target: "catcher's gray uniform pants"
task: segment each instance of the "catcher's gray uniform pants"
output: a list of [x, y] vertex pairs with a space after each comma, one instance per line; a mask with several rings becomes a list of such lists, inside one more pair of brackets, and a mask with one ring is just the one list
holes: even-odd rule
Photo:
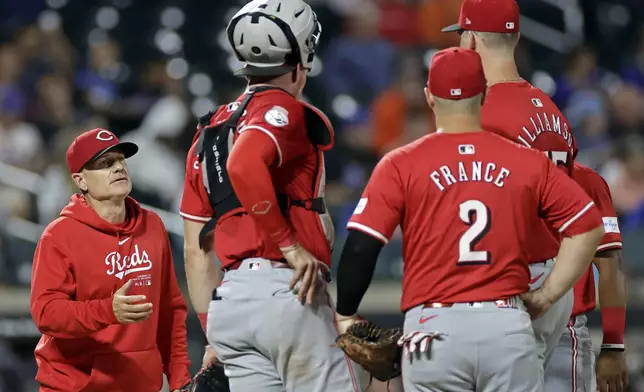
[[[541, 317], [533, 321], [533, 325], [535, 336], [537, 343], [539, 357], [543, 365], [544, 371], [547, 367], [553, 352], [560, 338], [565, 330], [571, 315], [574, 301], [573, 289], [571, 289]], [[554, 258], [544, 262], [529, 264], [531, 279], [530, 290], [534, 290], [540, 287], [546, 278], [550, 273], [554, 264]]]
[[288, 286], [294, 272], [287, 268], [278, 268], [279, 264], [263, 259], [255, 258], [243, 261], [238, 269], [226, 272], [213, 300], [210, 304], [208, 316], [208, 340], [225, 367], [232, 392], [361, 392], [356, 375], [363, 371], [345, 356], [342, 350], [334, 345], [337, 334], [334, 321], [335, 312], [326, 288], [326, 282], [320, 279], [321, 288], [315, 297], [313, 305], [302, 305]]
[[545, 373], [545, 391], [550, 392], [596, 392], [595, 357], [592, 348], [592, 343], [589, 331], [586, 325], [587, 319], [585, 315], [580, 315], [571, 318], [553, 353]]
[[446, 334], [444, 337], [432, 340], [426, 353], [412, 353], [410, 359], [407, 354], [409, 350], [403, 349], [402, 368], [404, 392], [542, 392], [543, 384], [543, 372], [538, 359], [534, 334], [529, 316], [519, 299], [513, 299], [509, 302], [512, 307], [500, 307], [494, 302], [480, 302], [455, 304], [450, 307], [438, 308], [419, 306], [408, 311], [405, 316], [404, 333], [418, 332], [438, 332]]

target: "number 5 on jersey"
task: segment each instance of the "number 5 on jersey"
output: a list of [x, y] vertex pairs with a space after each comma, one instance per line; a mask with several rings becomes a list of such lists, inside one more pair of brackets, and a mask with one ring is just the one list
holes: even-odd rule
[[468, 200], [460, 204], [459, 209], [459, 217], [466, 225], [470, 226], [463, 234], [459, 241], [459, 255], [458, 264], [463, 265], [470, 265], [489, 264], [491, 260], [491, 256], [489, 251], [481, 250], [474, 250], [477, 244], [489, 231], [491, 227], [491, 214], [489, 208], [482, 202], [478, 200]]
[[544, 152], [553, 163], [557, 166], [569, 167], [569, 158], [568, 160], [569, 153], [565, 151], [544, 151]]

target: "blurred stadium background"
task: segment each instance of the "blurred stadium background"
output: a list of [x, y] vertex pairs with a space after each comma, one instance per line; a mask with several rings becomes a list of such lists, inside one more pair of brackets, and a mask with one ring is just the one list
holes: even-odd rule
[[[135, 188], [133, 196], [160, 213], [171, 235], [178, 278], [185, 287], [182, 251], [182, 222], [177, 213], [182, 187], [184, 162], [198, 116], [220, 104], [234, 100], [244, 88], [244, 81], [231, 75], [240, 65], [229, 52], [224, 32], [227, 21], [240, 7], [244, 0], [2, 0], [0, 10], [0, 391], [35, 391], [33, 349], [40, 335], [30, 320], [28, 304], [31, 263], [34, 247], [44, 226], [56, 216], [74, 190], [64, 163], [64, 152], [74, 136], [89, 128], [104, 127], [140, 145], [141, 152], [129, 162]], [[624, 235], [630, 294], [627, 322], [628, 362], [632, 375], [630, 391], [644, 391], [644, 166], [644, 3], [640, 0], [520, 0], [522, 41], [516, 55], [522, 76], [551, 95], [572, 123], [582, 162], [598, 170], [610, 184]], [[307, 99], [330, 114], [338, 135], [336, 148], [328, 154], [328, 199], [338, 231], [336, 258], [344, 236], [344, 226], [375, 163], [388, 150], [434, 130], [422, 93], [428, 63], [435, 50], [458, 43], [456, 34], [440, 34], [440, 28], [456, 21], [461, 0], [310, 0], [324, 26], [321, 47], [305, 93]], [[380, 258], [376, 278], [362, 311], [377, 322], [393, 325], [402, 320], [398, 307], [401, 267], [400, 241], [392, 241]], [[194, 313], [189, 318], [190, 353], [196, 369], [200, 365], [204, 340]], [[596, 338], [600, 339], [598, 312], [588, 315]]]

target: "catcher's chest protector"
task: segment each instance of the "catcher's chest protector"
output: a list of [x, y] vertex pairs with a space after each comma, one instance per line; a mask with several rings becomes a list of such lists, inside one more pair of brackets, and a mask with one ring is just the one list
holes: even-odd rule
[[[214, 213], [212, 218], [202, 229], [200, 235], [200, 245], [203, 249], [208, 236], [214, 229], [218, 220], [228, 215], [245, 212], [232, 186], [227, 169], [227, 161], [234, 142], [235, 132], [240, 119], [244, 114], [249, 103], [256, 93], [278, 88], [269, 86], [250, 87], [243, 101], [239, 103], [233, 114], [223, 123], [211, 126], [210, 122], [215, 112], [211, 112], [199, 119], [199, 123], [202, 130], [198, 139], [195, 154], [199, 157], [204, 185], [208, 195], [209, 201]], [[333, 130], [328, 119], [317, 109], [303, 102], [308, 138], [320, 152], [332, 148], [334, 140]], [[290, 207], [301, 207], [322, 214], [326, 213], [324, 199], [320, 197], [306, 200], [294, 200], [285, 195], [277, 193], [277, 199], [283, 212], [286, 213]], [[237, 103], [229, 104], [229, 110], [234, 107]]]

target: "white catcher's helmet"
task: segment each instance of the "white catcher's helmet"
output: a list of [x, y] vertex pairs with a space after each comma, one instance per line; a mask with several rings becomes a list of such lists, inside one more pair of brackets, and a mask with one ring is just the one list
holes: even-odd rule
[[278, 76], [292, 71], [300, 64], [307, 69], [311, 68], [316, 48], [319, 42], [321, 31], [321, 26], [315, 14], [309, 5], [302, 0], [253, 0], [244, 6], [232, 19], [227, 28], [227, 36], [238, 60], [247, 64], [239, 73], [249, 76]]

